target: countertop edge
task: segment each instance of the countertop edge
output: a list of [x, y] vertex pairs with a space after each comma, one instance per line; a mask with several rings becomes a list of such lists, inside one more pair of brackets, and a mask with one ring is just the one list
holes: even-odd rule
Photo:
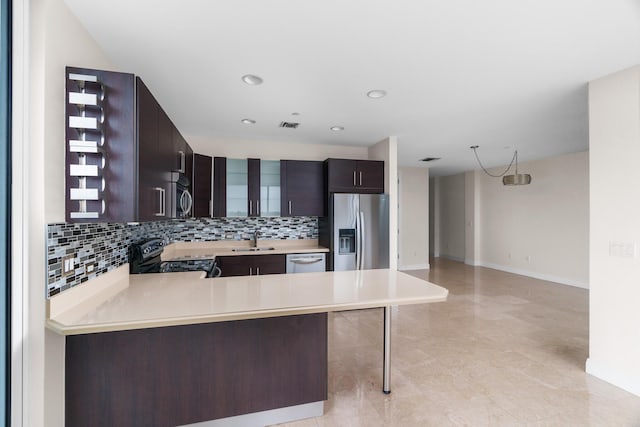
[[176, 318], [148, 319], [137, 321], [128, 321], [121, 323], [107, 323], [78, 326], [65, 326], [53, 319], [47, 319], [46, 326], [53, 331], [61, 335], [67, 336], [94, 333], [111, 332], [177, 326], [181, 326], [197, 324], [254, 319], [285, 316], [299, 315], [359, 309], [378, 308], [386, 306], [393, 306], [443, 302], [447, 299], [449, 292], [445, 288], [442, 296], [426, 298], [416, 298], [385, 301], [369, 301], [358, 303], [350, 303], [303, 307], [294, 307], [281, 309], [259, 310], [249, 312], [227, 313], [216, 315], [209, 314], [196, 316], [187, 316]]

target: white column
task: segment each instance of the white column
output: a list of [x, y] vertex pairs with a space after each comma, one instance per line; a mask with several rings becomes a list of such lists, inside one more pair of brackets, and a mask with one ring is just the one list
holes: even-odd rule
[[481, 261], [480, 246], [480, 175], [481, 171], [470, 171], [465, 174], [465, 264], [474, 265], [480, 265]]
[[397, 152], [397, 137], [390, 136], [369, 148], [369, 160], [383, 160], [385, 163], [385, 192], [389, 197], [389, 268], [393, 270], [397, 270], [398, 264], [398, 179]]

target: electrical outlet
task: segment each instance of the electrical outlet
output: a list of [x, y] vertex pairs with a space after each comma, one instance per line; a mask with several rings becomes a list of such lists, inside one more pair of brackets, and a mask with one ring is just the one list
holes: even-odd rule
[[86, 274], [90, 274], [90, 273], [94, 272], [95, 268], [95, 264], [93, 263], [89, 263], [85, 265], [85, 272]]
[[75, 270], [74, 265], [74, 255], [68, 255], [62, 258], [62, 275], [63, 277], [68, 276], [73, 274]]
[[526, 261], [529, 262], [531, 261], [531, 256], [529, 255], [528, 254], [525, 258]]

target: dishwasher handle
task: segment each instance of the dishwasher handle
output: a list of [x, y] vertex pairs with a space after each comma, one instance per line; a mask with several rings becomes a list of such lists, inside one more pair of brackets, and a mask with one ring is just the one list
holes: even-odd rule
[[297, 264], [310, 264], [318, 262], [324, 261], [324, 258], [320, 257], [312, 257], [314, 258], [309, 257], [305, 257], [303, 258], [289, 258], [289, 262], [291, 262]]

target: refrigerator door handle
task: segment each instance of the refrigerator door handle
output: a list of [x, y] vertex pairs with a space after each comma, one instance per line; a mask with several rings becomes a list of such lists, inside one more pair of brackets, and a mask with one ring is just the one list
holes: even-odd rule
[[365, 230], [365, 223], [364, 214], [361, 210], [359, 213], [360, 221], [360, 240], [361, 238], [360, 247], [360, 263], [359, 270], [363, 270], [364, 268], [365, 254], [366, 243], [365, 238], [366, 238], [364, 230]]
[[355, 213], [356, 219], [355, 217], [356, 223], [356, 232], [355, 241], [356, 239], [355, 246], [356, 244], [355, 253], [356, 257], [355, 268], [357, 270], [361, 269], [360, 268], [361, 250], [362, 250], [360, 240], [361, 242], [361, 232], [359, 212], [357, 210]]

